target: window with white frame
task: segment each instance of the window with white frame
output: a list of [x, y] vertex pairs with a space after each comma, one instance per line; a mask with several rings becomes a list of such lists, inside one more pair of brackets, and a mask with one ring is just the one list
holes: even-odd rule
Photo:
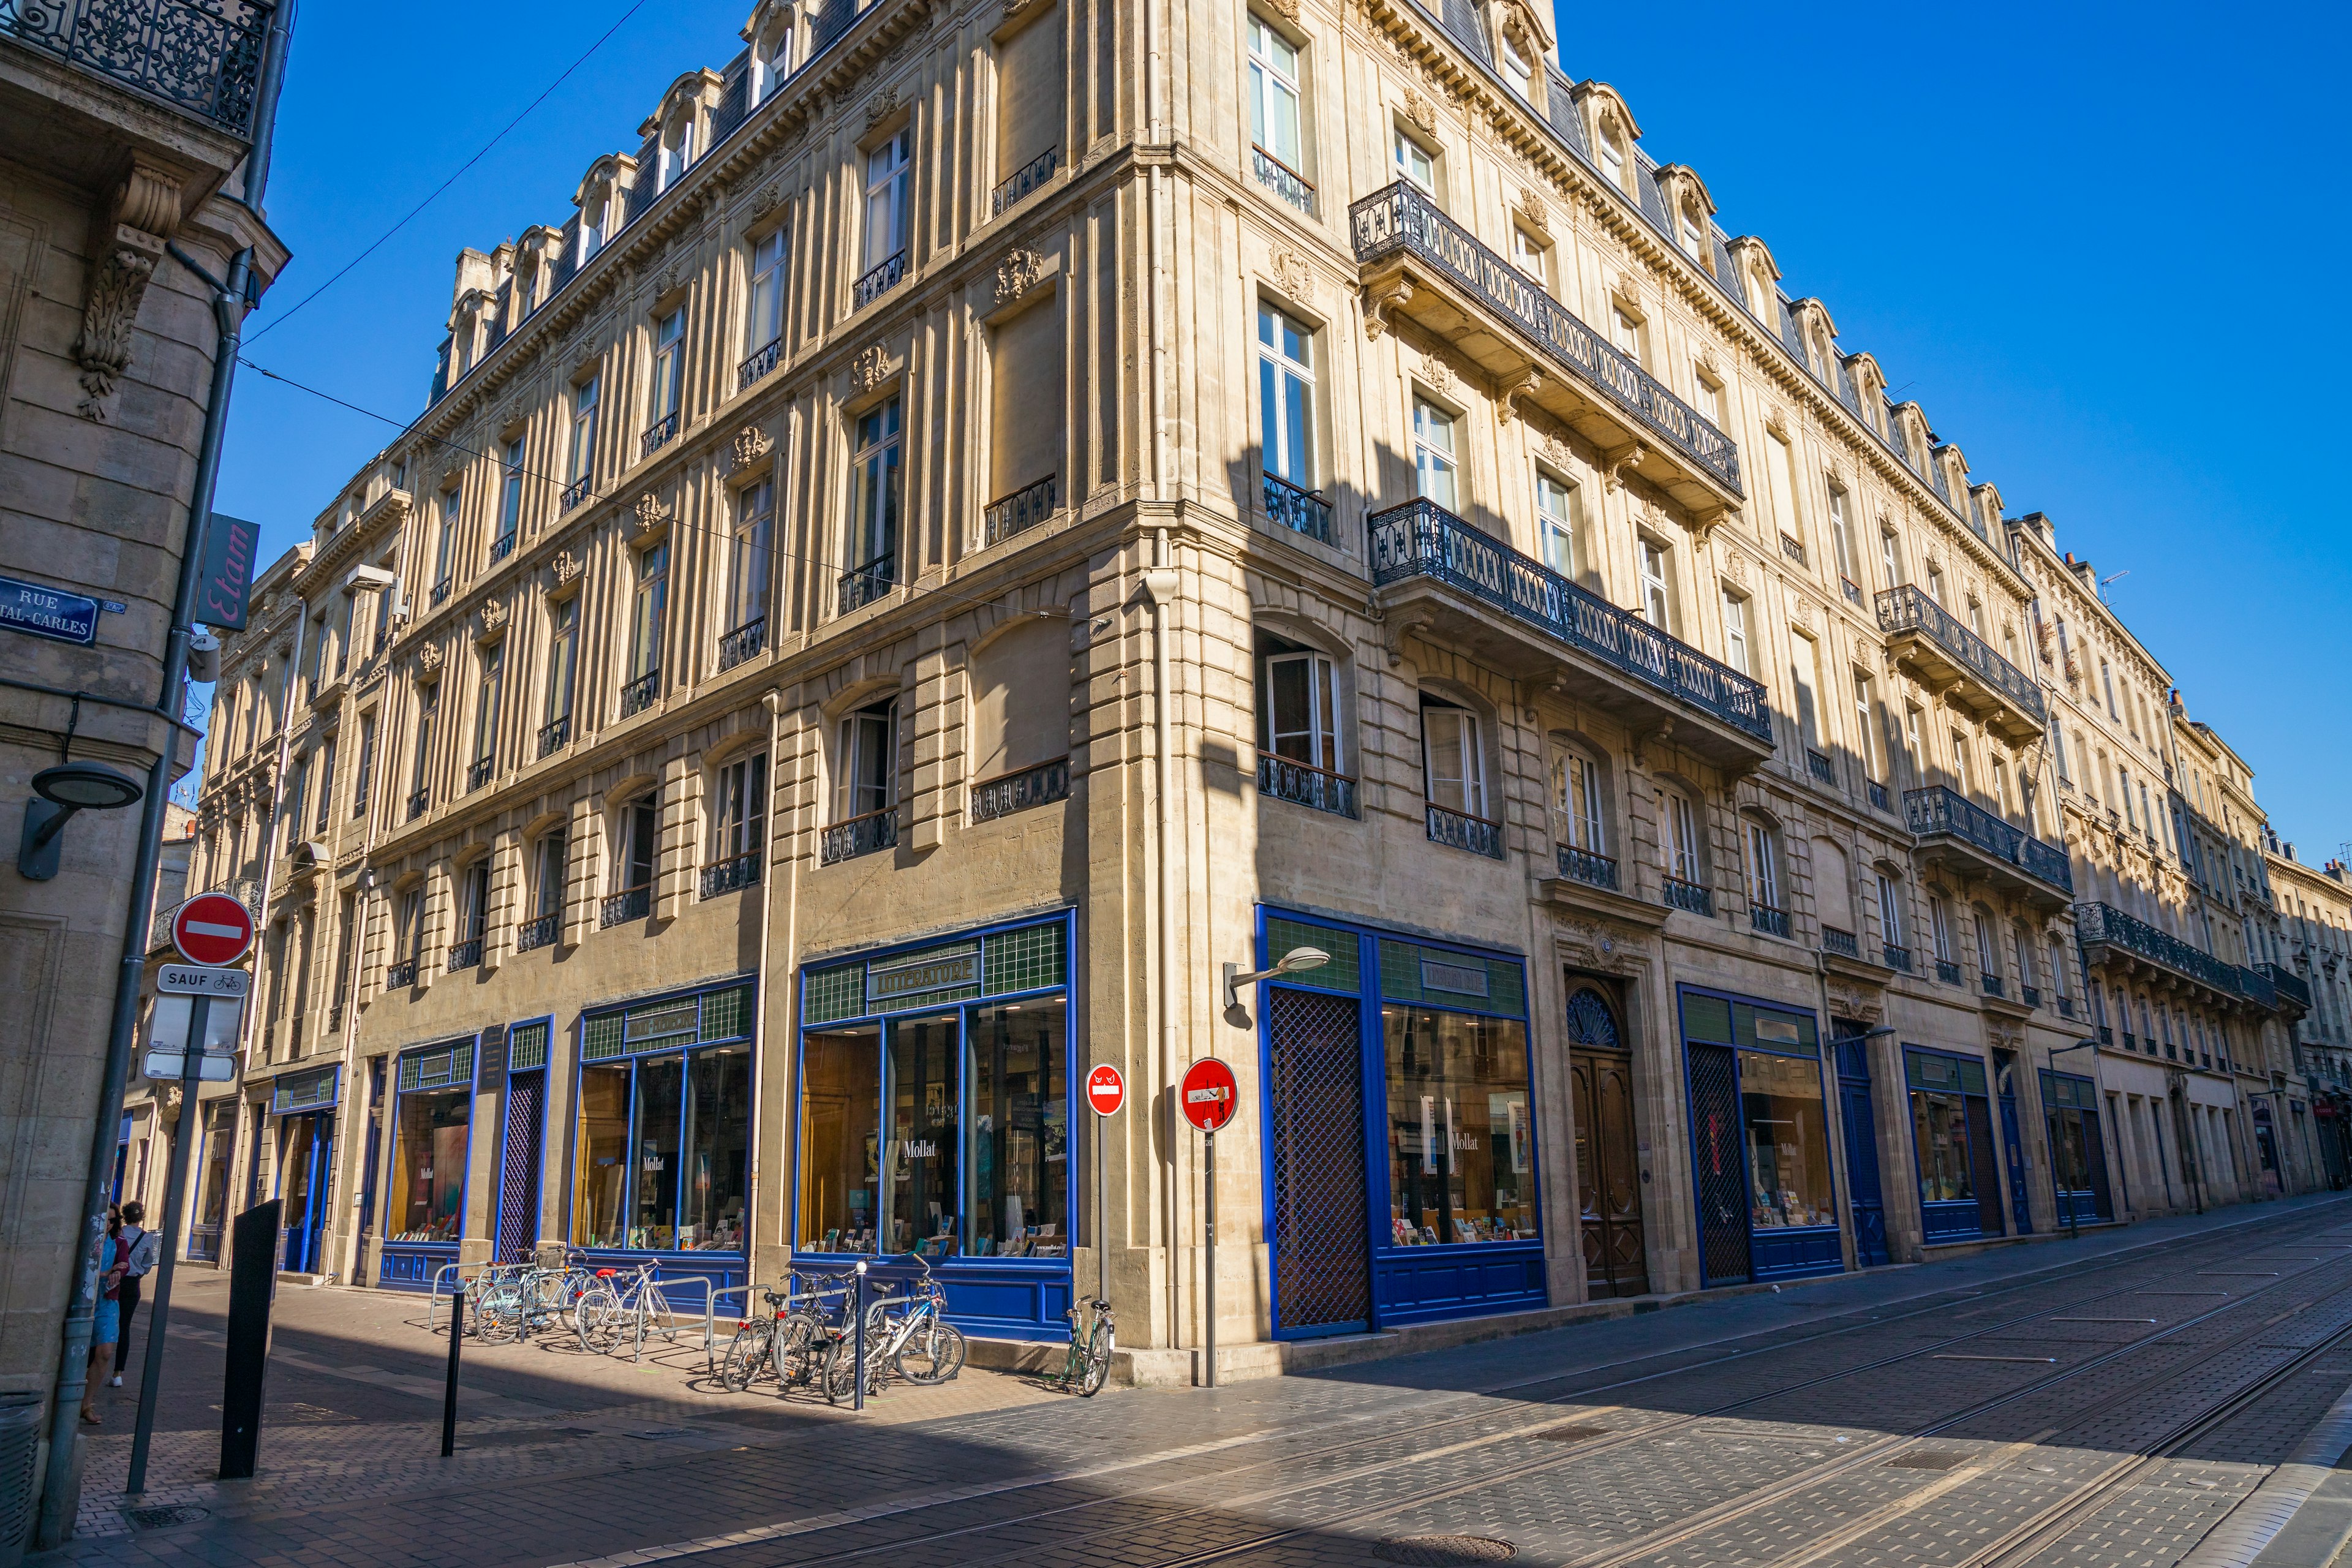
[[1963, 795], [1974, 797], [1976, 791], [1968, 741], [1961, 731], [1953, 730], [1948, 736], [1951, 750], [1952, 768], [1956, 786]]
[[901, 491], [901, 404], [895, 396], [880, 406], [857, 417], [853, 457], [853, 489], [848, 555], [852, 569], [869, 571], [895, 564], [895, 550]]
[[894, 697], [843, 716], [838, 725], [835, 759], [835, 821], [840, 823], [889, 810], [895, 805], [898, 765], [897, 752], [898, 701]]
[[1931, 598], [1939, 605], [1948, 604], [1944, 573], [1939, 565], [1931, 561], [1927, 569], [1927, 589]]
[[641, 679], [656, 672], [661, 665], [666, 616], [667, 577], [667, 545], [665, 540], [636, 553], [635, 582], [632, 603], [629, 670], [632, 680]]
[[1643, 321], [1622, 306], [1612, 301], [1610, 307], [1611, 334], [1614, 346], [1637, 364], [1645, 365]]
[[1598, 764], [1581, 752], [1562, 746], [1554, 751], [1552, 784], [1555, 839], [1559, 843], [1597, 856], [1607, 855], [1601, 791]]
[[1945, 899], [1939, 895], [1931, 895], [1928, 901], [1931, 919], [1931, 934], [1936, 960], [1948, 964], [1954, 962], [1952, 943], [1950, 910]]
[[2035, 944], [2026, 927], [2021, 922], [2013, 928], [2013, 945], [2021, 987], [2034, 987], [2038, 985], [2037, 965], [2035, 959]]
[[1858, 569], [1849, 533], [1847, 491], [1833, 483], [1828, 489], [1828, 513], [1838, 569], [1844, 583], [1858, 585]]
[[868, 272], [899, 256], [907, 247], [908, 219], [910, 130], [902, 130], [866, 154], [863, 269]]
[[1253, 13], [1247, 20], [1251, 134], [1255, 146], [1292, 173], [1303, 175], [1300, 62], [1297, 48]]
[[459, 928], [463, 934], [460, 941], [479, 945], [486, 931], [490, 891], [488, 858], [485, 856], [472, 862], [464, 874], [459, 900]]
[[1704, 881], [1700, 858], [1699, 818], [1690, 798], [1677, 788], [1662, 788], [1656, 793], [1661, 819], [1664, 868], [1667, 875], [1685, 883], [1700, 884]]
[[1753, 655], [1749, 640], [1748, 599], [1727, 589], [1723, 592], [1724, 647], [1726, 662], [1743, 675], [1754, 675]]
[[2049, 946], [2050, 973], [2054, 998], [2064, 1009], [2071, 1002], [2068, 986], [2066, 956], [2061, 942], [2053, 940]]
[[693, 106], [688, 105], [674, 120], [665, 134], [661, 147], [658, 190], [667, 190], [682, 176], [694, 159], [696, 125]]
[[1597, 147], [1601, 171], [1610, 183], [1622, 191], [1627, 189], [1625, 153], [1613, 123], [1604, 122], [1600, 129]]
[[1636, 540], [1642, 598], [1638, 613], [1661, 631], [1673, 634], [1676, 627], [1670, 549], [1658, 542], [1644, 536]]
[[720, 767], [716, 775], [711, 858], [717, 862], [759, 852], [763, 847], [767, 796], [767, 758], [764, 752], [755, 752]]
[[650, 790], [622, 807], [614, 825], [612, 893], [618, 894], [650, 889], [658, 862], [659, 816], [657, 793]]
[[551, 605], [550, 612], [550, 638], [543, 706], [543, 723], [555, 724], [570, 718], [572, 710], [577, 653], [578, 602], [576, 595]]
[[1785, 910], [1781, 883], [1778, 847], [1773, 831], [1764, 824], [1750, 821], [1746, 824], [1748, 890], [1750, 902], [1762, 909], [1778, 912]]
[[1885, 586], [1890, 588], [1903, 584], [1905, 580], [1901, 542], [1898, 533], [1892, 528], [1884, 528], [1881, 533], [1881, 557]]
[[656, 424], [673, 417], [679, 410], [683, 388], [684, 361], [683, 330], [684, 312], [682, 308], [669, 312], [657, 322], [653, 363], [652, 416]]
[[1875, 703], [1874, 679], [1869, 672], [1857, 668], [1853, 672], [1853, 697], [1856, 725], [1855, 733], [1857, 749], [1866, 778], [1875, 781], [1885, 778], [1876, 742], [1878, 731], [1874, 718]]
[[1478, 716], [1466, 709], [1425, 696], [1421, 700], [1426, 799], [1441, 808], [1480, 820], [1488, 819]]
[[1977, 960], [1980, 974], [1996, 982], [2001, 976], [1990, 928], [1990, 917], [1979, 907], [1972, 912]]
[[492, 763], [495, 758], [504, 672], [503, 642], [485, 647], [481, 652], [473, 759], [478, 764]]
[[1321, 653], [1269, 638], [1262, 646], [1273, 648], [1260, 658], [1260, 744], [1268, 753], [1324, 773], [1341, 773], [1340, 710], [1336, 668], [1331, 658]]
[[1459, 511], [1455, 447], [1455, 416], [1426, 399], [1416, 397], [1413, 406], [1412, 426], [1417, 495], [1450, 511]]
[[730, 600], [730, 628], [739, 629], [764, 619], [768, 597], [774, 490], [772, 479], [762, 479], [737, 493], [729, 579]]
[[760, 43], [754, 53], [757, 83], [751, 100], [755, 103], [766, 101], [788, 79], [793, 69], [793, 29], [788, 15]]
[[1800, 737], [1806, 747], [1814, 751], [1825, 750], [1826, 733], [1819, 696], [1821, 689], [1817, 644], [1810, 636], [1792, 630], [1790, 665], [1793, 696]]
[[436, 589], [450, 582], [454, 569], [455, 548], [460, 512], [460, 493], [453, 488], [441, 493], [435, 560], [435, 584]]
[[523, 445], [520, 439], [504, 442], [501, 452], [502, 486], [499, 519], [499, 539], [512, 540], [519, 529], [524, 486]]
[[1724, 384], [1702, 372], [1695, 372], [1693, 379], [1695, 405], [1701, 416], [1719, 430], [1727, 428]]
[[600, 377], [592, 376], [574, 385], [573, 390], [568, 460], [567, 479], [574, 482], [587, 479], [591, 474], [593, 463], [598, 410]]
[[560, 828], [541, 837], [533, 847], [532, 914], [535, 919], [562, 914], [569, 875], [568, 854], [568, 834]]
[[1512, 263], [1545, 290], [1549, 291], [1549, 249], [1522, 225], [1515, 222], [1510, 226], [1511, 242]]
[[421, 688], [419, 694], [419, 714], [414, 749], [411, 788], [412, 795], [421, 794], [428, 787], [433, 733], [436, 719], [441, 683], [436, 681]]
[[1883, 942], [1889, 946], [1898, 948], [1908, 947], [1903, 916], [1901, 884], [1883, 872], [1875, 874]]
[[1433, 199], [1436, 195], [1436, 155], [1417, 139], [1399, 127], [1392, 131], [1392, 156], [1395, 172], [1399, 177], [1413, 184]]
[[1501, 68], [1507, 85], [1523, 100], [1533, 101], [1534, 65], [1521, 38], [1506, 30], [1501, 38]]
[[746, 323], [746, 353], [756, 354], [780, 341], [783, 324], [784, 294], [787, 279], [785, 231], [781, 227], [751, 244], [751, 279]]
[[1262, 301], [1257, 310], [1257, 349], [1262, 418], [1262, 470], [1302, 490], [1316, 489], [1314, 446], [1317, 416], [1314, 332], [1282, 310]]
[[1575, 579], [1579, 566], [1579, 542], [1583, 531], [1581, 497], [1579, 487], [1538, 468], [1536, 479], [1537, 505], [1540, 554], [1546, 565], [1565, 578]]

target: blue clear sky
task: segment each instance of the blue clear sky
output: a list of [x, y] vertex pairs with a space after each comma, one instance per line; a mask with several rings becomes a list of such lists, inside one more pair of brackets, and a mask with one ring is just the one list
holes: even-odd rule
[[[1628, 97], [1653, 155], [1698, 170], [1730, 230], [1767, 239], [1793, 293], [1823, 299], [1851, 350], [1866, 348], [2015, 509], [2051, 513], [2066, 546], [2114, 574], [2113, 603], [2183, 688], [2190, 707], [2246, 756], [2276, 829], [2315, 861], [2352, 835], [2352, 803], [2340, 783], [2352, 722], [2352, 684], [2334, 679], [2352, 616], [2343, 476], [2347, 325], [2336, 294], [2347, 247], [2339, 70], [2352, 30], [2341, 7], [2284, 6], [2248, 23], [2220, 8], [1823, 5], [1790, 10], [1699, 4], [1676, 10], [1579, 6], [1562, 15], [1562, 60], [1571, 78], [1609, 80]], [[317, 5], [301, 16], [282, 110], [268, 216], [297, 258], [248, 329], [248, 358], [383, 415], [413, 417], [426, 394], [457, 253], [563, 217], [575, 181], [599, 153], [636, 146], [636, 126], [676, 75], [732, 56], [749, 0], [670, 0], [643, 7], [503, 143], [349, 277], [274, 331], [271, 323], [463, 163], [633, 4], [593, 0], [547, 13], [564, 26], [511, 28], [453, 51], [446, 13]], [[306, 533], [310, 517], [394, 429], [244, 372], [238, 384], [219, 504], [263, 523], [272, 556]]]

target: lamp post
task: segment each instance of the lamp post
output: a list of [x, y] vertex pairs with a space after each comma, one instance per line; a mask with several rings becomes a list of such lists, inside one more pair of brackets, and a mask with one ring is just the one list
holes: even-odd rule
[[[2063, 1198], [2063, 1190], [2057, 1185], [2060, 1180], [2054, 1138], [2051, 1152], [2051, 1168], [2053, 1184], [2053, 1199], [2065, 1203], [2068, 1234], [2071, 1240], [2079, 1240], [2079, 1226], [2076, 1208], [2074, 1203]], [[2058, 1056], [2087, 1048], [2097, 1056], [2099, 1041], [2095, 1037], [2079, 1040], [2070, 1047], [2052, 1048], [2047, 1054], [2051, 1071], [2055, 1072], [2055, 1059]], [[2049, 1119], [2049, 1106], [2044, 1105], [2045, 1119]]]

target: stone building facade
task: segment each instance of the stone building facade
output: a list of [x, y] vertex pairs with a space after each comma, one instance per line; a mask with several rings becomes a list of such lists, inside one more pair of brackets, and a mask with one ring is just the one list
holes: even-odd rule
[[[0, 565], [9, 606], [0, 635], [0, 779], [13, 842], [37, 773], [66, 760], [100, 763], [145, 784], [159, 755], [174, 756], [173, 776], [193, 763], [195, 732], [180, 726], [179, 692], [158, 703], [216, 342], [212, 291], [165, 253], [173, 244], [218, 277], [249, 247], [257, 290], [278, 272], [286, 251], [241, 195], [270, 6], [232, 2], [190, 39], [178, 7], [160, 6], [131, 40], [89, 38], [109, 22], [98, 7], [13, 7], [0, 25]], [[122, 970], [142, 808], [82, 812], [66, 827], [57, 875], [27, 879], [13, 857], [0, 875], [0, 968], [8, 999], [0, 1026], [0, 1394], [49, 1398], [59, 1372], [61, 1328], [75, 1279], [94, 1139], [115, 1140], [116, 1121], [100, 1110], [116, 977]]]
[[2314, 868], [2299, 858], [2293, 842], [2283, 842], [2265, 829], [2263, 847], [2275, 900], [2284, 957], [2279, 981], [2282, 995], [2294, 994], [2307, 1010], [2294, 1026], [2292, 1070], [2310, 1106], [2313, 1171], [2334, 1188], [2352, 1181], [2352, 971], [2346, 959], [2352, 947], [2352, 891], [2344, 860], [2333, 858]]
[[[1219, 1157], [1218, 1342], [1237, 1368], [1319, 1335], [1859, 1268], [2147, 1211], [2091, 1027], [2074, 925], [2094, 852], [2067, 835], [2047, 752], [2055, 686], [2035, 672], [2043, 545], [1813, 299], [1791, 297], [1764, 241], [1727, 232], [1697, 173], [1652, 157], [1622, 96], [1559, 71], [1548, 14], [1525, 5], [1108, 6], [1090, 0], [895, 0], [824, 10], [766, 3], [726, 68], [685, 74], [553, 220], [460, 261], [431, 406], [324, 508], [288, 586], [299, 617], [238, 657], [287, 698], [282, 788], [237, 796], [259, 741], [216, 745], [199, 831], [208, 867], [277, 857], [247, 1110], [259, 1155], [319, 1194], [288, 1254], [338, 1277], [399, 1288], [554, 1241], [724, 1289], [859, 1254], [923, 1252], [977, 1333], [1047, 1339], [1101, 1247], [1140, 1373], [1191, 1377], [1204, 1334], [1204, 1149], [1174, 1102], [1189, 1064], [1222, 1056], [1243, 1085]], [[1097, 1130], [1073, 1088], [1097, 1063], [1127, 1074], [1130, 1109]], [[1327, 961], [1226, 997], [1223, 979], [1305, 947]]]

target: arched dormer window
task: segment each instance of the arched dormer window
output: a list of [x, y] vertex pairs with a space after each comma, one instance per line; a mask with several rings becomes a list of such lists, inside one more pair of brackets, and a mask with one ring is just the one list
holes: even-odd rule
[[750, 99], [753, 105], [766, 101], [787, 79], [794, 68], [797, 13], [792, 0], [762, 0], [740, 34], [750, 47]]
[[1589, 80], [1576, 87], [1572, 94], [1584, 120], [1584, 126], [1593, 162], [1607, 182], [1629, 195], [1634, 193], [1632, 166], [1634, 146], [1642, 134], [1623, 100], [1609, 85]]
[[625, 220], [625, 197], [637, 169], [636, 159], [625, 154], [609, 154], [593, 163], [582, 182], [574, 199], [579, 211], [579, 239], [575, 266], [583, 266], [604, 247]]
[[1681, 164], [1670, 164], [1656, 170], [1656, 180], [1671, 217], [1672, 237], [1679, 248], [1710, 273], [1714, 268], [1711, 220], [1716, 208], [1707, 191], [1695, 172]]

